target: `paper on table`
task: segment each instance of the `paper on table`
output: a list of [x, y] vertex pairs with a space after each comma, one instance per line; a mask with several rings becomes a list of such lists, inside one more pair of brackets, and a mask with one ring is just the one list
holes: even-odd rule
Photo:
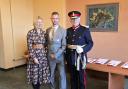
[[128, 62], [127, 62], [122, 65], [120, 66], [123, 68], [128, 68]]
[[99, 58], [98, 61], [97, 59], [95, 63], [101, 64], [105, 64], [108, 60], [108, 59]]
[[97, 59], [93, 58], [88, 58], [88, 62], [91, 63], [95, 62]]
[[122, 62], [117, 60], [116, 60], [112, 60], [108, 62], [107, 65], [116, 66], [120, 64]]

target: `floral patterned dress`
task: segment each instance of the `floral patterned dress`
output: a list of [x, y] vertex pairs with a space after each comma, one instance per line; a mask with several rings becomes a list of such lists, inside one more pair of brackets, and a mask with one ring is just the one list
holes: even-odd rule
[[[27, 35], [27, 43], [29, 54], [30, 55], [29, 60], [27, 66], [27, 73], [28, 83], [32, 83], [34, 84], [41, 83], [39, 84], [46, 83], [50, 83], [50, 72], [48, 60], [46, 54], [46, 49], [44, 48], [38, 48], [40, 49], [36, 48], [33, 48], [33, 45], [40, 44], [45, 45], [46, 41], [45, 36], [45, 32], [43, 30], [39, 30], [41, 31], [40, 34], [38, 34], [36, 29], [33, 29], [29, 31]], [[38, 59], [39, 63], [40, 64], [36, 64], [33, 62], [35, 58]]]

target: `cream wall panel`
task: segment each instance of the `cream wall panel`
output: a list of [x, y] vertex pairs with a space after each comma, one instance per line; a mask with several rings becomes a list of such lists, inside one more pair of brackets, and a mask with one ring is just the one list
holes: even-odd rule
[[3, 42], [4, 48], [1, 50], [4, 50], [4, 56], [3, 54], [4, 57], [3, 62], [4, 60], [4, 64], [1, 65], [5, 65], [1, 67], [6, 69], [7, 68], [9, 67], [7, 66], [12, 66], [13, 52], [13, 45], [12, 38], [12, 34], [11, 23], [10, 25], [11, 21], [10, 8], [10, 4], [9, 0], [0, 0], [1, 15], [2, 30], [3, 38]]
[[[1, 15], [1, 19], [2, 27], [3, 41], [4, 49], [3, 47], [4, 53], [4, 59], [2, 60], [4, 63], [2, 67], [3, 68], [5, 69], [20, 65], [24, 64], [25, 62], [25, 60], [17, 60], [22, 58], [25, 50], [26, 50], [26, 37], [28, 30], [30, 30], [32, 28], [33, 20], [33, 0], [0, 0]], [[17, 61], [13, 61], [14, 58]], [[0, 57], [2, 57], [1, 55]]]
[[24, 54], [24, 52], [26, 49], [26, 37], [27, 33], [31, 28], [32, 30], [33, 18], [33, 0], [11, 0], [11, 9], [12, 19], [12, 23], [13, 29], [12, 27], [13, 32], [14, 50], [14, 56], [15, 60], [18, 60], [22, 58]]
[[13, 54], [15, 60], [17, 60], [13, 62], [16, 62], [12, 64], [15, 64], [12, 66], [15, 66], [23, 64], [24, 62], [23, 56], [26, 49], [27, 49], [26, 44], [27, 46], [26, 41], [26, 37], [27, 33], [31, 28], [32, 30], [33, 18], [33, 0], [11, 0], [11, 12], [12, 24], [13, 40]]
[[4, 49], [3, 42], [3, 38], [2, 29], [1, 16], [1, 10], [0, 12], [0, 66], [1, 68], [4, 67], [4, 63], [5, 65], [3, 58], [4, 60], [4, 50], [3, 47]]

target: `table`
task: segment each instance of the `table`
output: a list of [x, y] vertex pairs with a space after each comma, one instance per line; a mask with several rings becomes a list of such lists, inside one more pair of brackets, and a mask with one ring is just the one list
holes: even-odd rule
[[124, 86], [125, 76], [128, 76], [128, 69], [125, 69], [119, 66], [115, 66], [115, 67], [103, 64], [89, 63], [87, 65], [87, 69], [99, 71], [103, 72], [107, 72], [109, 76], [108, 77], [108, 89], [124, 89]]

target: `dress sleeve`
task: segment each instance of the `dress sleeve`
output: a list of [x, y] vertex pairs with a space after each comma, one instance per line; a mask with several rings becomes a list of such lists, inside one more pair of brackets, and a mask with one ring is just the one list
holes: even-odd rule
[[28, 50], [30, 58], [30, 60], [32, 60], [36, 59], [36, 55], [35, 51], [32, 46], [33, 46], [33, 42], [31, 33], [29, 32], [27, 35], [27, 42]]

